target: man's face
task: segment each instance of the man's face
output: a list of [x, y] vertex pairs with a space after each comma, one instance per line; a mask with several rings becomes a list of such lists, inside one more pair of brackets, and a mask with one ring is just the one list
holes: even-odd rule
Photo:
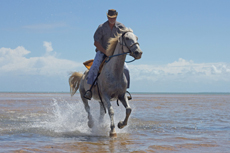
[[109, 18], [108, 16], [108, 20], [110, 24], [115, 24], [116, 20], [116, 16], [115, 18]]

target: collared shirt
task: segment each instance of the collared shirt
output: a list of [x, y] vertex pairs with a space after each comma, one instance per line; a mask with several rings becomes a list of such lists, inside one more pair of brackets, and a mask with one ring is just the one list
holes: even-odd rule
[[[94, 41], [96, 41], [100, 43], [104, 49], [107, 49], [108, 44], [108, 40], [115, 37], [117, 33], [120, 33], [120, 30], [118, 29], [123, 29], [126, 27], [121, 23], [116, 21], [114, 26], [111, 31], [111, 28], [109, 26], [109, 21], [106, 21], [106, 22], [100, 25], [99, 26], [96, 31], [94, 35]], [[96, 51], [98, 51], [97, 48]]]

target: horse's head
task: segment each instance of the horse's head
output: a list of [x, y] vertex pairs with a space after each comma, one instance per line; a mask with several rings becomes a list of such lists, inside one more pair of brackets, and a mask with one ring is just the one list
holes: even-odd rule
[[119, 40], [120, 42], [123, 46], [122, 46], [124, 50], [124, 52], [129, 52], [131, 56], [135, 58], [136, 59], [140, 59], [142, 55], [143, 52], [141, 50], [139, 46], [139, 44], [137, 40], [138, 40], [138, 37], [137, 36], [133, 34], [132, 30], [128, 31], [127, 31], [122, 34]]

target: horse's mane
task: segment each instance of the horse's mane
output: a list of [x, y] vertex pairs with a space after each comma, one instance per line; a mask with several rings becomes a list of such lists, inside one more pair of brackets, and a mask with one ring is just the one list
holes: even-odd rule
[[109, 44], [106, 50], [106, 55], [109, 56], [113, 55], [113, 54], [115, 50], [115, 48], [118, 42], [119, 37], [123, 34], [121, 33], [128, 32], [132, 32], [134, 31], [130, 28], [126, 28], [124, 29], [119, 29], [120, 31], [120, 33], [117, 33], [115, 37], [116, 38], [110, 38], [108, 42]]

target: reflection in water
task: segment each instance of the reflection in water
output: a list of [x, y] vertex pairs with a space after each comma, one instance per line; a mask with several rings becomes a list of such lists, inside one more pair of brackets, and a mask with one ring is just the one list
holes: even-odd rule
[[[0, 152], [91, 152], [163, 152], [228, 152], [230, 143], [229, 139], [230, 129], [229, 124], [230, 94], [208, 94], [150, 94], [146, 95], [142, 94], [133, 95], [133, 99], [130, 104], [133, 110], [127, 127], [121, 130], [116, 127], [116, 131], [118, 135], [116, 139], [109, 138], [109, 118], [107, 113], [103, 123], [99, 123], [99, 103], [91, 100], [90, 104], [95, 123], [95, 126], [90, 130], [87, 125], [87, 115], [78, 94], [72, 99], [69, 94], [28, 93], [0, 93], [0, 142]], [[115, 122], [116, 124], [125, 117], [125, 110], [123, 106], [117, 107], [115, 101], [113, 105], [115, 113]]]

